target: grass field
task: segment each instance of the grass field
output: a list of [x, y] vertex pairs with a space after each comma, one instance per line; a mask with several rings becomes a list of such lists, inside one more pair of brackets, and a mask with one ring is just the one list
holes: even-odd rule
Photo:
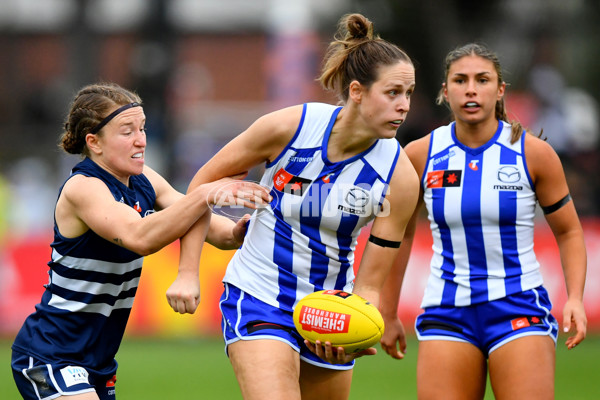
[[[123, 400], [186, 399], [216, 399], [221, 400], [240, 399], [240, 393], [230, 365], [223, 351], [221, 339], [138, 339], [128, 338], [123, 343], [117, 358], [120, 364], [117, 388], [117, 398]], [[416, 399], [415, 374], [417, 347], [416, 339], [410, 339], [407, 359], [396, 362], [379, 350], [379, 355], [358, 360], [350, 399], [388, 400]], [[577, 400], [600, 399], [600, 336], [591, 336], [575, 351], [567, 351], [563, 344], [565, 338], [561, 336], [557, 352], [556, 400]], [[0, 340], [0, 359], [4, 364], [0, 374], [0, 398], [7, 400], [19, 399], [10, 370], [10, 339]], [[485, 399], [493, 399], [489, 386]]]

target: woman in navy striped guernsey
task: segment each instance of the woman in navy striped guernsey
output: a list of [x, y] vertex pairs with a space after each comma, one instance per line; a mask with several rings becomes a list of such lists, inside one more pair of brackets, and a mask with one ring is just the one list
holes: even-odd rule
[[[200, 218], [207, 218], [211, 194], [221, 185], [227, 185], [235, 199], [236, 189], [245, 192], [252, 191], [267, 200], [269, 195], [257, 185], [239, 180], [227, 179], [200, 187], [184, 196], [178, 192], [144, 162], [146, 144], [145, 117], [140, 98], [135, 94], [115, 84], [92, 84], [81, 89], [72, 103], [60, 145], [66, 152], [83, 156], [59, 191], [54, 214], [54, 238], [49, 266], [49, 281], [35, 312], [26, 319], [13, 344], [12, 368], [15, 381], [23, 399], [114, 399], [117, 365], [115, 357], [122, 339], [137, 289], [144, 256], [155, 252], [180, 237]], [[209, 241], [223, 248], [235, 248], [240, 244], [245, 230], [242, 225], [223, 218], [212, 220]]]
[[[349, 395], [354, 357], [375, 353], [374, 348], [350, 355], [328, 343], [308, 347], [294, 327], [292, 315], [296, 302], [309, 293], [324, 289], [352, 290], [378, 306], [380, 291], [404, 233], [404, 227], [416, 204], [418, 192], [417, 175], [394, 135], [407, 115], [415, 82], [414, 67], [409, 57], [396, 46], [373, 35], [373, 24], [359, 13], [342, 17], [339, 33], [331, 45], [320, 80], [324, 88], [334, 90], [343, 105], [308, 103], [279, 110], [263, 116], [216, 154], [195, 176], [189, 188], [266, 163], [266, 168], [261, 183], [270, 189], [273, 200], [269, 207], [254, 213], [243, 245], [235, 254], [228, 267], [224, 278], [225, 288], [220, 304], [226, 349], [245, 399], [347, 399]], [[198, 269], [199, 250], [190, 247], [202, 239], [190, 230], [182, 240], [180, 271]], [[365, 249], [355, 282], [353, 269], [356, 240], [361, 228], [372, 221], [371, 238]], [[176, 311], [193, 311], [180, 303], [181, 297], [171, 296], [170, 303]], [[173, 287], [179, 290], [186, 284], [178, 277]]]
[[[518, 122], [507, 122], [504, 104], [505, 85], [497, 56], [481, 44], [468, 44], [449, 53], [446, 59], [445, 78], [437, 103], [448, 103], [454, 121], [407, 145], [405, 150], [421, 178], [421, 195], [393, 273], [401, 278], [407, 265], [417, 217], [421, 204], [427, 207], [433, 239], [433, 253], [429, 277], [421, 305], [425, 310], [416, 320], [415, 326], [419, 341], [417, 381], [419, 399], [483, 399], [488, 371], [493, 391], [496, 399], [554, 399], [554, 367], [558, 324], [551, 312], [551, 304], [534, 251], [534, 228], [537, 201], [556, 238], [564, 271], [568, 299], [563, 310], [563, 330], [574, 334], [565, 340], [569, 350], [580, 343], [586, 336], [586, 317], [583, 305], [583, 295], [587, 262], [583, 233], [559, 157], [547, 142], [525, 131]], [[382, 341], [382, 348], [393, 357], [398, 357], [397, 342], [404, 346], [404, 334], [397, 313], [401, 279], [386, 288], [382, 310], [387, 327]]]

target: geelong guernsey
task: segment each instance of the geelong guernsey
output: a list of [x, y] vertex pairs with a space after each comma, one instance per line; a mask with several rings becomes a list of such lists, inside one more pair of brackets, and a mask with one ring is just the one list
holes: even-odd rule
[[[114, 358], [120, 345], [136, 292], [141, 272], [143, 258], [139, 255], [105, 240], [90, 230], [77, 238], [66, 238], [61, 235], [55, 221], [48, 283], [40, 303], [35, 307], [36, 311], [27, 318], [13, 345], [15, 350], [46, 362], [62, 362], [84, 367], [102, 374], [112, 374], [116, 370], [117, 364]], [[131, 176], [127, 187], [87, 157], [72, 170], [72, 176], [79, 174], [100, 179], [108, 186], [116, 201], [127, 204], [144, 216], [152, 212], [156, 196], [153, 188], [145, 175]]]
[[514, 144], [510, 144], [511, 126], [500, 120], [496, 133], [489, 142], [478, 148], [470, 148], [463, 145], [456, 139], [455, 123], [438, 128], [431, 133], [430, 148], [422, 182], [425, 202], [428, 212], [433, 239], [433, 255], [430, 267], [431, 271], [421, 306], [463, 306], [485, 302], [537, 287], [543, 283], [538, 262], [533, 250], [534, 221], [536, 202], [536, 197], [524, 156], [524, 144], [525, 134]]
[[299, 299], [312, 292], [324, 289], [352, 290], [354, 277], [354, 251], [360, 230], [382, 210], [387, 187], [400, 153], [400, 148], [396, 139], [380, 139], [364, 152], [342, 162], [331, 162], [327, 157], [327, 147], [332, 128], [341, 107], [318, 103], [309, 103], [304, 105], [300, 124], [295, 135], [280, 155], [267, 165], [260, 184], [270, 188], [273, 200], [269, 207], [256, 211], [251, 219], [243, 245], [235, 254], [228, 267], [223, 281], [232, 284], [268, 304], [291, 311]]

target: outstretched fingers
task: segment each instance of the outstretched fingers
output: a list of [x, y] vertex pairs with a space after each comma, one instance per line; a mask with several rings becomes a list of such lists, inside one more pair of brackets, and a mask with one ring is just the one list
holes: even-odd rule
[[209, 195], [207, 199], [209, 203], [219, 206], [241, 206], [252, 209], [255, 209], [267, 206], [271, 202], [272, 198], [268, 189], [254, 182], [244, 181], [228, 178], [214, 182]]

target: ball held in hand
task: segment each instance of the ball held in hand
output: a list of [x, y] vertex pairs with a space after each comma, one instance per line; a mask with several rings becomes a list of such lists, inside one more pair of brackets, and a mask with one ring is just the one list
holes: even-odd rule
[[354, 353], [371, 347], [380, 341], [384, 331], [384, 324], [382, 316], [376, 307], [358, 295], [339, 290], [323, 290], [309, 294], [299, 301], [294, 309], [293, 316], [295, 327], [303, 337], [312, 343], [319, 339], [323, 344], [328, 341], [335, 347], [343, 347], [346, 353]]

